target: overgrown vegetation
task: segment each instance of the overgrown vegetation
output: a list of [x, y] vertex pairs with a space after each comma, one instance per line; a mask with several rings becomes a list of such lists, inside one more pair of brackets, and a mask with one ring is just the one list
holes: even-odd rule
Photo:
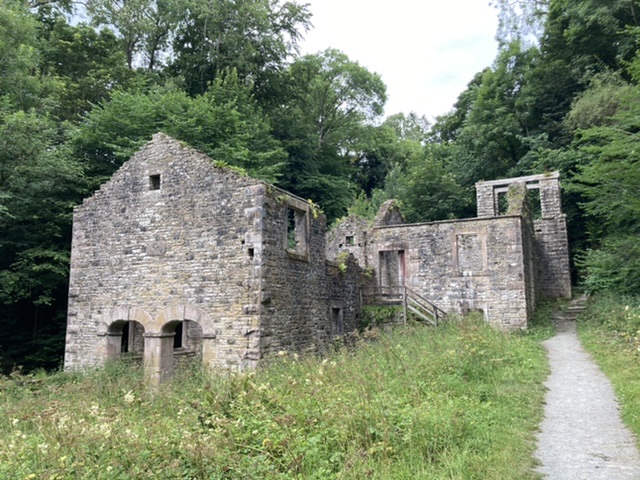
[[342, 351], [320, 359], [284, 354], [258, 372], [214, 377], [198, 371], [183, 371], [153, 394], [145, 389], [140, 371], [119, 363], [87, 374], [58, 373], [54, 375], [6, 378], [0, 382], [0, 477], [27, 479], [208, 478], [403, 479], [428, 478], [473, 479], [536, 478], [532, 471], [533, 434], [542, 413], [543, 383], [547, 370], [544, 351], [529, 335], [500, 333], [473, 318], [435, 329], [420, 326], [400, 328], [389, 335], [369, 331], [376, 341], [360, 337], [357, 350]]
[[585, 347], [594, 357], [606, 375], [611, 381], [622, 407], [622, 416], [624, 421], [635, 434], [640, 437], [640, 297], [634, 296], [623, 296], [611, 294], [600, 294], [590, 301], [587, 311], [579, 317], [579, 335]]

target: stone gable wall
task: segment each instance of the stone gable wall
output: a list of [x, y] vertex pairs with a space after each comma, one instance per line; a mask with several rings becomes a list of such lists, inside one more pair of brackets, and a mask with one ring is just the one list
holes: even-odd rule
[[367, 268], [367, 258], [368, 232], [371, 227], [370, 222], [365, 218], [353, 215], [350, 215], [342, 220], [327, 233], [326, 258], [331, 261], [336, 261], [342, 256], [352, 254], [362, 268]]
[[[253, 345], [247, 335], [260, 324], [255, 306], [259, 289], [260, 265], [254, 265], [248, 257], [247, 242], [260, 238], [261, 223], [256, 223], [252, 212], [260, 206], [260, 182], [231, 172], [215, 169], [208, 158], [163, 135], [155, 135], [154, 140], [133, 157], [94, 195], [74, 210], [74, 219], [65, 368], [86, 368], [103, 362], [108, 349], [118, 348], [115, 342], [109, 345], [108, 323], [138, 320], [145, 326], [145, 336], [157, 335], [148, 339], [148, 345], [164, 341], [163, 325], [172, 320], [190, 319], [200, 321], [205, 340], [205, 360], [211, 366], [251, 367]], [[151, 177], [160, 175], [160, 189], [151, 190]]]

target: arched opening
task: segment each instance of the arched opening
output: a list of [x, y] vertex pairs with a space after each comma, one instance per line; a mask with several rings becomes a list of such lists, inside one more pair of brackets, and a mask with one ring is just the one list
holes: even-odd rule
[[173, 361], [173, 368], [183, 367], [194, 362], [202, 362], [202, 345], [203, 333], [202, 328], [199, 323], [191, 320], [172, 320], [164, 325], [162, 329], [162, 333], [167, 334], [173, 333], [172, 347]]
[[144, 334], [145, 330], [143, 325], [137, 321], [117, 320], [108, 325], [106, 336], [106, 360], [117, 360], [121, 358], [141, 362], [144, 354]]

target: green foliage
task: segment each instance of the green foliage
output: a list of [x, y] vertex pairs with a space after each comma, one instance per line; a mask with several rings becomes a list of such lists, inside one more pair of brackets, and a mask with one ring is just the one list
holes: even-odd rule
[[640, 435], [640, 375], [638, 359], [640, 355], [640, 300], [638, 296], [625, 296], [610, 293], [600, 294], [590, 299], [587, 310], [578, 319], [578, 330], [581, 341], [611, 381], [617, 397], [620, 402], [623, 420], [635, 435]]
[[240, 79], [252, 81], [260, 97], [265, 98], [274, 93], [280, 72], [284, 70], [289, 57], [295, 54], [302, 35], [310, 26], [310, 13], [306, 5], [293, 1], [249, 0], [184, 0], [183, 5], [176, 3], [177, 10], [183, 14], [172, 45], [174, 56], [169, 69], [173, 74], [184, 79], [185, 91], [191, 95], [203, 94], [210, 83], [229, 70], [237, 70]]
[[16, 377], [0, 379], [0, 477], [35, 478], [67, 477], [100, 479], [157, 477], [166, 478], [263, 478], [268, 479], [387, 478], [534, 479], [533, 434], [541, 417], [546, 371], [545, 354], [539, 343], [523, 335], [505, 335], [477, 321], [467, 321], [434, 329], [420, 327], [400, 329], [388, 336], [377, 333], [377, 341], [360, 340], [356, 351], [340, 351], [322, 360], [283, 352], [272, 360], [272, 364], [255, 372], [215, 376], [195, 369], [177, 374], [172, 381], [153, 393], [145, 388], [139, 369], [118, 363], [83, 375], [64, 373], [47, 376]]
[[42, 17], [39, 33], [39, 39], [41, 43], [41, 53], [40, 68], [45, 76], [56, 79], [57, 87], [53, 93], [56, 103], [54, 113], [61, 120], [77, 121], [96, 104], [109, 97], [111, 91], [119, 87], [125, 87], [131, 83], [135, 74], [127, 68], [125, 57], [115, 36], [110, 30], [105, 29], [98, 32], [92, 27], [82, 24], [74, 26], [68, 24], [63, 16]]
[[231, 72], [226, 78], [216, 80], [206, 94], [193, 98], [178, 89], [170, 87], [155, 87], [150, 91], [114, 92], [110, 100], [93, 109], [75, 135], [72, 144], [77, 156], [88, 160], [94, 176], [101, 181], [110, 175], [157, 132], [162, 131], [205, 153], [212, 158], [243, 169], [253, 176], [272, 182], [276, 180], [286, 154], [270, 134], [270, 127], [253, 98], [249, 89], [241, 84], [235, 72]]
[[367, 305], [362, 308], [360, 315], [358, 328], [361, 332], [367, 329], [384, 326], [382, 325], [389, 324], [399, 323], [402, 313], [402, 307], [395, 305], [386, 306], [382, 305]]
[[321, 205], [330, 221], [343, 215], [356, 193], [355, 185], [351, 180], [354, 173], [354, 153], [363, 151], [363, 139], [371, 134], [371, 128], [365, 125], [381, 115], [386, 96], [385, 87], [378, 74], [372, 73], [337, 50], [330, 49], [319, 54], [305, 56], [292, 63], [286, 74], [286, 101], [271, 110], [276, 138], [280, 138], [289, 155], [288, 165], [279, 185], [304, 198], [312, 198]]
[[[585, 273], [585, 286], [590, 291], [605, 289], [613, 289], [621, 293], [640, 293], [640, 280], [637, 243], [640, 232], [640, 193], [637, 187], [640, 181], [640, 158], [636, 152], [639, 146], [637, 134], [640, 130], [640, 105], [637, 87], [620, 86], [616, 96], [618, 107], [611, 107], [611, 113], [589, 128], [579, 131], [575, 144], [584, 157], [574, 178], [572, 188], [581, 194], [584, 200], [582, 207], [588, 216], [588, 230], [592, 248], [587, 249], [578, 261]], [[596, 86], [595, 93], [601, 92], [604, 87]]]

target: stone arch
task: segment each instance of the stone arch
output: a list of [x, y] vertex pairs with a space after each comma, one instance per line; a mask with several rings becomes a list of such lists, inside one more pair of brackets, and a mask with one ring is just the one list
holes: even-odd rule
[[[104, 337], [101, 348], [100, 357], [103, 361], [116, 360], [120, 358], [123, 347], [123, 332], [126, 326], [141, 335], [143, 335], [152, 318], [146, 311], [138, 307], [120, 306], [111, 310], [104, 316], [98, 332], [98, 336]], [[139, 347], [139, 353], [143, 353], [144, 347], [144, 341], [138, 343]]]
[[[145, 365], [151, 378], [158, 381], [170, 376], [181, 358], [190, 358], [201, 361], [206, 361], [210, 356], [216, 336], [215, 327], [211, 319], [205, 312], [198, 308], [190, 305], [177, 305], [165, 309], [158, 314], [150, 325], [149, 330], [145, 335], [146, 341]], [[184, 334], [184, 341], [179, 348], [174, 348], [176, 330], [181, 324]]]

